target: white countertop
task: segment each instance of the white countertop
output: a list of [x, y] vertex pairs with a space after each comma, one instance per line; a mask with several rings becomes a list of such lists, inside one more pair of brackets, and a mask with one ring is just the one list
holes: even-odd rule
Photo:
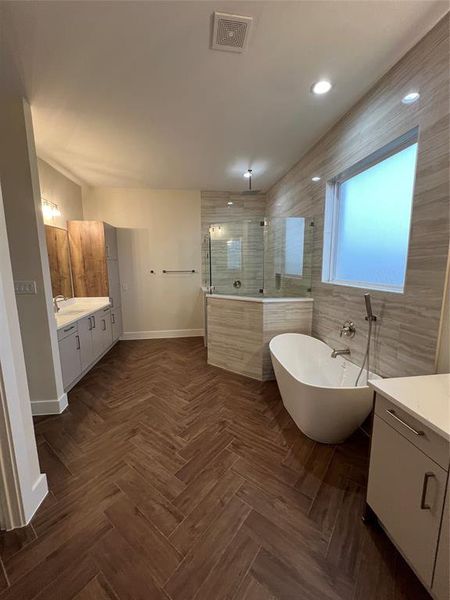
[[82, 318], [89, 315], [98, 310], [110, 305], [110, 301], [108, 297], [91, 297], [89, 298], [73, 298], [59, 302], [60, 310], [59, 312], [55, 314], [56, 325], [58, 330], [77, 321]]
[[427, 425], [438, 434], [450, 440], [450, 374], [439, 374], [433, 375], [384, 379], [369, 381], [369, 385], [378, 392], [415, 418]]

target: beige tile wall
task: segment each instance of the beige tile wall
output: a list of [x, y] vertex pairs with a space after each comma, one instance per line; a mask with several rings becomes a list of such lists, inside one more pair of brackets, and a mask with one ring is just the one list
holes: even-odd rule
[[[333, 346], [348, 344], [352, 352], [352, 361], [361, 363], [366, 341], [367, 324], [364, 319], [363, 289], [339, 286], [321, 283], [324, 202], [326, 181], [414, 127], [419, 126], [419, 148], [407, 274], [404, 295], [372, 291], [374, 311], [378, 316], [372, 353], [373, 358], [372, 369], [384, 376], [402, 376], [434, 372], [436, 350], [449, 240], [449, 20], [447, 15], [364, 96], [267, 194], [266, 216], [294, 216], [313, 215], [315, 222], [315, 237], [313, 257], [313, 284], [312, 295], [314, 299], [313, 334]], [[349, 317], [356, 323], [357, 333], [353, 340], [339, 338], [339, 327]], [[421, 97], [417, 103], [408, 106], [401, 104], [401, 98], [412, 89], [420, 89]], [[316, 173], [323, 177], [318, 184], [310, 180]]]
[[268, 380], [274, 378], [269, 351], [269, 342], [275, 335], [286, 332], [311, 333], [312, 313], [313, 301], [297, 302], [284, 302], [268, 303], [223, 299], [208, 296], [207, 303], [208, 333], [208, 363], [258, 380]]

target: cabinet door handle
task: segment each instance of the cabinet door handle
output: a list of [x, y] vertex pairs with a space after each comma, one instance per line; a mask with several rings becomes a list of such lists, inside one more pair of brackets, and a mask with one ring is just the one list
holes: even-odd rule
[[421, 500], [420, 505], [420, 509], [423, 510], [430, 510], [431, 506], [428, 504], [426, 504], [426, 500], [428, 485], [428, 483], [430, 479], [435, 477], [435, 476], [432, 472], [429, 472], [425, 473], [423, 482]]
[[76, 349], [79, 350], [80, 350], [80, 339], [79, 335], [74, 336], [76, 337], [77, 344]]
[[113, 312], [111, 315], [112, 324], [115, 324], [115, 315]]
[[96, 328], [96, 322], [94, 314], [92, 317], [92, 328]]
[[386, 412], [393, 418], [400, 423], [415, 435], [418, 436], [422, 436], [424, 435], [424, 431], [414, 429], [414, 428], [404, 421], [399, 417], [398, 417], [393, 409], [386, 409]]
[[89, 330], [90, 332], [93, 328], [92, 321], [92, 317], [90, 316], [88, 317], [89, 323]]
[[102, 330], [105, 331], [106, 329], [106, 323], [105, 319], [102, 319], [103, 325], [103, 326]]

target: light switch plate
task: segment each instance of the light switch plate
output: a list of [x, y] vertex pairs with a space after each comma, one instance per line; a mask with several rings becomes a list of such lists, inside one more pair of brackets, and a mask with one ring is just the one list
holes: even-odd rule
[[26, 281], [15, 281], [14, 284], [15, 293], [18, 295], [34, 295], [37, 293], [36, 282], [31, 280]]

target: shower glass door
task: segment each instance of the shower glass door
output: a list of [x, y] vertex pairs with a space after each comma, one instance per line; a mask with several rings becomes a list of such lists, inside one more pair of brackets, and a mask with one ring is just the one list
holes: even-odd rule
[[313, 239], [314, 224], [312, 219], [307, 217], [266, 218], [264, 252], [264, 295], [275, 297], [302, 297], [309, 296], [311, 292], [311, 282]]
[[209, 229], [210, 243], [210, 280], [215, 293], [249, 296], [262, 295], [264, 272], [264, 220], [260, 219], [248, 219], [212, 224]]

